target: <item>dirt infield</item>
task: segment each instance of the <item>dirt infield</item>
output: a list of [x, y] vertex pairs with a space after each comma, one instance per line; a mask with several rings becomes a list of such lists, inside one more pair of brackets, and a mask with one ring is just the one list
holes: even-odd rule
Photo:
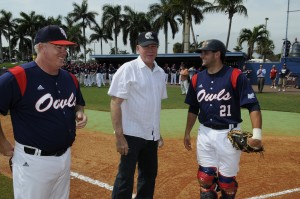
[[[258, 154], [243, 154], [241, 160], [241, 165], [239, 174], [237, 178], [239, 185], [239, 190], [236, 198], [246, 198], [279, 192], [296, 188], [300, 188], [300, 155], [300, 136], [292, 137], [264, 136], [264, 145], [266, 150], [263, 158]], [[197, 168], [195, 150], [189, 152], [185, 150], [181, 139], [165, 139], [165, 147], [159, 150], [159, 171], [157, 179], [155, 195], [155, 199], [194, 199], [199, 198], [199, 192], [198, 183], [196, 178]], [[116, 175], [119, 158], [115, 148], [114, 136], [92, 131], [80, 130], [77, 134], [76, 140], [72, 149], [72, 171], [91, 178], [108, 184], [112, 186]], [[92, 199], [97, 198], [106, 199], [110, 198], [111, 192], [110, 190], [91, 184], [72, 177], [71, 184], [71, 191], [70, 198], [75, 199], [79, 198]], [[11, 176], [8, 165], [3, 163], [7, 162], [9, 158], [0, 156], [0, 171], [6, 175]], [[9, 117], [5, 118], [1, 117], [2, 126], [7, 133], [11, 130]], [[272, 198], [300, 198], [300, 191], [276, 197]], [[13, 141], [12, 135], [8, 134], [9, 140]]]

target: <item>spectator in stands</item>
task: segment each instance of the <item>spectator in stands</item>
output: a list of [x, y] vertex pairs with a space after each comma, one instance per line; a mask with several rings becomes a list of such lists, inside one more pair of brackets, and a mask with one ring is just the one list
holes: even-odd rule
[[165, 81], [167, 85], [168, 81], [170, 70], [168, 63], [166, 63], [163, 69], [165, 73]]
[[271, 84], [271, 88], [277, 89], [276, 88], [276, 83], [277, 73], [278, 73], [275, 65], [273, 65], [271, 70], [270, 71], [270, 78], [272, 82]]
[[246, 65], [243, 65], [242, 72], [250, 82], [250, 75], [252, 71], [252, 70], [247, 69]]
[[261, 94], [262, 93], [265, 81], [266, 70], [264, 69], [262, 63], [257, 71], [257, 78], [258, 90]]
[[198, 72], [197, 71], [195, 67], [196, 66], [193, 66], [188, 69], [189, 73], [189, 79], [191, 79], [194, 74]]
[[189, 72], [186, 66], [184, 65], [186, 64], [182, 64], [181, 67], [180, 75], [181, 87], [182, 95], [186, 95], [189, 87]]
[[279, 74], [278, 89], [279, 87], [278, 91], [279, 91], [283, 90], [281, 91], [285, 92], [287, 81], [287, 79], [290, 74], [290, 70], [287, 68], [286, 63], [284, 63], [281, 70], [280, 69]]
[[176, 85], [176, 81], [177, 71], [176, 66], [174, 63], [171, 68], [171, 85], [174, 85], [172, 84]]

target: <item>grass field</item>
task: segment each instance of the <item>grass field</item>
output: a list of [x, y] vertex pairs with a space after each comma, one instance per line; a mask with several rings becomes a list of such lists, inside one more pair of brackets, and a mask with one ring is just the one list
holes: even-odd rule
[[0, 173], [0, 199], [12, 199], [13, 197], [13, 189], [12, 180], [9, 178], [5, 176]]
[[[263, 130], [269, 134], [283, 135], [292, 136], [299, 135], [298, 129], [296, 127], [300, 118], [300, 95], [285, 93], [284, 95], [275, 92], [273, 93], [258, 93], [257, 96], [259, 100], [263, 114], [264, 127]], [[168, 99], [162, 101], [162, 107], [163, 109], [161, 117], [161, 127], [165, 137], [178, 137], [184, 132], [185, 120], [188, 106], [184, 102], [185, 96], [180, 94], [180, 86], [168, 86]], [[87, 114], [89, 115], [89, 122], [87, 128], [104, 132], [112, 132], [109, 109], [110, 98], [107, 94], [108, 86], [100, 88], [92, 87], [87, 88], [81, 87], [86, 103]], [[0, 199], [8, 199], [13, 198], [12, 187], [12, 180], [0, 174]], [[247, 110], [243, 110], [242, 113], [245, 120], [243, 128], [250, 129], [250, 123], [247, 114]], [[194, 131], [198, 128], [195, 124]]]
[[[281, 94], [283, 93], [272, 92], [274, 93], [257, 93], [257, 97], [260, 103], [262, 110], [271, 110], [276, 111], [291, 112], [300, 113], [300, 95], [298, 95], [287, 93]], [[81, 88], [86, 102], [86, 109], [92, 110], [109, 111], [110, 96], [107, 95], [108, 86], [100, 88], [94, 87], [87, 87], [89, 88], [83, 87]], [[184, 102], [185, 96], [180, 94], [180, 86], [168, 86], [167, 90], [168, 94], [168, 99], [162, 101], [162, 109], [185, 109], [188, 107]]]

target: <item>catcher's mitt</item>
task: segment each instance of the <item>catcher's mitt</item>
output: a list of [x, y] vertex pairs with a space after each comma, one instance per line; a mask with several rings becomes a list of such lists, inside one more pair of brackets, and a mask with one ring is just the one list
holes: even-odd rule
[[248, 138], [251, 138], [253, 134], [249, 132], [238, 130], [231, 130], [228, 134], [228, 138], [232, 144], [234, 148], [235, 148], [244, 152], [250, 153], [255, 152], [255, 153], [257, 152], [262, 153], [264, 150], [263, 146], [259, 147], [261, 148], [257, 148], [251, 147], [248, 143]]

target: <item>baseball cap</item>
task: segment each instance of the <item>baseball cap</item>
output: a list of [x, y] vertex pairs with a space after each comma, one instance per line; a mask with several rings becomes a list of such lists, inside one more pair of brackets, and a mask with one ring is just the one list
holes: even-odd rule
[[67, 40], [67, 37], [65, 31], [60, 27], [56, 25], [49, 25], [44, 27], [39, 30], [38, 31], [35, 38], [34, 43], [37, 44], [41, 42], [42, 43], [46, 43], [46, 42], [57, 45], [75, 45], [77, 44]]
[[226, 54], [226, 48], [224, 44], [220, 41], [215, 39], [210, 39], [212, 40], [207, 40], [203, 42], [201, 47], [194, 52], [201, 53], [203, 51], [219, 51], [223, 54]]
[[142, 46], [143, 47], [148, 46], [146, 45], [154, 44], [159, 45], [158, 36], [157, 38], [157, 33], [155, 32], [148, 31], [150, 32], [144, 32], [140, 33], [140, 35], [138, 37], [138, 45]]

